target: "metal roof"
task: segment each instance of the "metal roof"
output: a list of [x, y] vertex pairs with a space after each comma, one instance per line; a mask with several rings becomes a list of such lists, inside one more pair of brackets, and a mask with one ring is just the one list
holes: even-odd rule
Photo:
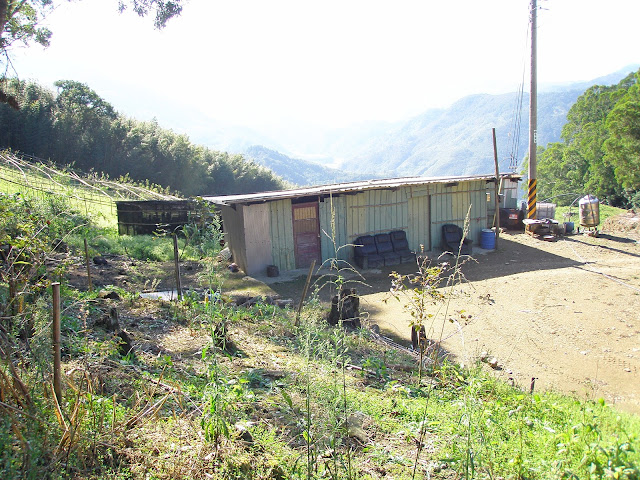
[[[204, 200], [220, 205], [229, 205], [262, 202], [308, 196], [336, 195], [338, 194], [376, 189], [383, 189], [437, 183], [450, 183], [480, 180], [494, 180], [496, 175], [469, 175], [467, 176], [429, 177], [408, 177], [389, 179], [383, 179], [315, 186], [295, 189], [236, 195], [216, 196], [202, 196]], [[510, 173], [501, 173], [500, 178], [520, 180], [522, 175]]]

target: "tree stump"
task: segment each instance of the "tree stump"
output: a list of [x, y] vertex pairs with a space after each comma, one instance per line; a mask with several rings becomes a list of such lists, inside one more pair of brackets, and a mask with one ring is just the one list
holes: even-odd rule
[[328, 323], [333, 326], [337, 325], [341, 323], [343, 326], [353, 328], [360, 328], [361, 324], [359, 314], [359, 297], [357, 294], [356, 289], [346, 288], [342, 288], [339, 294], [334, 296], [332, 299], [332, 303], [331, 310], [328, 317]]
[[411, 339], [413, 350], [424, 350], [427, 345], [427, 341], [425, 327], [420, 325], [419, 330], [417, 325], [411, 327]]

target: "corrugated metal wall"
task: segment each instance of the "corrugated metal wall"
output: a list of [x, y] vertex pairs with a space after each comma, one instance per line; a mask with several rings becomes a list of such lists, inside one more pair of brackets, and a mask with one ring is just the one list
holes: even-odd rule
[[269, 202], [270, 214], [270, 225], [272, 249], [271, 251], [273, 264], [279, 267], [280, 270], [285, 271], [295, 269], [295, 248], [293, 234], [292, 205], [290, 199]]
[[[336, 256], [340, 259], [350, 261], [353, 257], [353, 243], [359, 235], [385, 233], [395, 230], [406, 230], [411, 250], [418, 251], [423, 244], [425, 251], [440, 248], [442, 224], [454, 223], [462, 227], [470, 205], [469, 237], [478, 245], [481, 230], [487, 227], [487, 186], [484, 179], [451, 184], [437, 183], [388, 189], [370, 190], [353, 194], [343, 194], [337, 197], [325, 197], [319, 203], [319, 215], [322, 257], [323, 262]], [[270, 230], [271, 248], [271, 262], [283, 271], [295, 269], [295, 250], [293, 234], [292, 204], [290, 199], [268, 202], [268, 225], [255, 226], [253, 221], [243, 220], [248, 229], [254, 229], [258, 235], [264, 235]]]
[[431, 237], [430, 198], [428, 185], [419, 187], [410, 187], [410, 198], [408, 203], [409, 225], [407, 232], [407, 238], [409, 242], [409, 246], [412, 251], [421, 252], [421, 246], [424, 251], [431, 250]]
[[[346, 230], [344, 237], [348, 239], [349, 243], [353, 244], [357, 237], [364, 235], [374, 235], [380, 233], [387, 233], [394, 230], [403, 230], [409, 233], [411, 229], [410, 187], [401, 187], [396, 189], [376, 190], [371, 190], [356, 194], [346, 196], [345, 212], [346, 216], [345, 226]], [[353, 255], [353, 248], [348, 248], [346, 252], [351, 259]], [[410, 240], [410, 248], [414, 248]]]
[[334, 211], [335, 236], [336, 246], [349, 245], [338, 251], [338, 259], [349, 260], [353, 257], [352, 244], [358, 236], [389, 232], [395, 230], [406, 230], [410, 248], [414, 251], [420, 251], [421, 244], [425, 251], [440, 247], [442, 224], [453, 223], [463, 226], [470, 205], [469, 237], [477, 244], [481, 230], [487, 226], [486, 184], [483, 180], [446, 185], [442, 183], [386, 189], [373, 190], [326, 199], [320, 203], [320, 228], [330, 235], [322, 234], [322, 255], [323, 261], [335, 255], [335, 249], [331, 237], [331, 203]]
[[469, 212], [469, 232], [468, 236], [476, 245], [479, 243], [481, 230], [487, 227], [487, 189], [485, 180], [476, 180], [478, 181], [462, 182], [448, 186], [450, 184], [429, 184], [431, 195], [431, 228], [432, 248], [441, 248], [442, 224], [453, 223], [463, 227], [468, 210]]
[[378, 233], [387, 233], [393, 230], [406, 230], [408, 226], [408, 187], [402, 187], [391, 190], [371, 190], [356, 194], [347, 196], [346, 209], [347, 218], [346, 225], [350, 243], [361, 235], [374, 235]]
[[331, 197], [325, 198], [319, 202], [319, 212], [322, 258], [323, 262], [331, 258], [335, 258], [348, 261], [352, 255], [351, 254], [352, 246], [349, 244], [353, 241], [347, 237], [347, 224], [346, 205], [348, 196]]

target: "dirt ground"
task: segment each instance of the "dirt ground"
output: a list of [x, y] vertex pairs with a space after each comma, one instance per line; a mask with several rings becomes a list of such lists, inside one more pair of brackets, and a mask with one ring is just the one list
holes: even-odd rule
[[[640, 217], [629, 214], [604, 224], [597, 238], [576, 233], [551, 242], [537, 239], [522, 232], [505, 232], [500, 236], [498, 250], [489, 252], [474, 248], [474, 261], [467, 262], [461, 269], [467, 282], [455, 288], [451, 301], [432, 309], [434, 320], [427, 328], [429, 337], [438, 342], [445, 353], [455, 362], [471, 364], [484, 354], [497, 360], [496, 375], [529, 391], [533, 377], [536, 391], [552, 389], [590, 399], [601, 398], [623, 410], [640, 415]], [[410, 315], [389, 294], [391, 269], [362, 271], [368, 286], [357, 285], [362, 307], [368, 314], [367, 324], [378, 324], [382, 333], [401, 343], [410, 344]], [[299, 299], [304, 276], [295, 281], [275, 283], [270, 286], [281, 295]], [[415, 264], [396, 267], [400, 274], [416, 271]], [[439, 260], [434, 253], [434, 262], [452, 259], [448, 257]], [[462, 321], [460, 311], [469, 317]]]
[[[640, 244], [635, 236], [617, 233], [605, 230], [596, 238], [579, 234], [565, 236], [554, 242], [538, 240], [524, 233], [505, 233], [500, 237], [497, 251], [475, 255], [477, 262], [466, 263], [462, 270], [468, 282], [460, 286], [449, 304], [441, 306], [430, 328], [430, 339], [441, 340], [441, 346], [456, 362], [473, 363], [484, 353], [498, 360], [497, 375], [528, 390], [533, 377], [536, 389], [553, 389], [591, 399], [601, 398], [623, 410], [640, 414]], [[406, 341], [410, 340], [409, 315], [397, 301], [382, 301], [390, 295], [386, 292], [367, 294], [362, 300], [370, 314], [370, 321], [379, 325], [383, 332]], [[463, 321], [457, 312], [462, 310], [471, 317]], [[447, 318], [456, 318], [457, 322], [450, 323]]]
[[[467, 364], [475, 362], [483, 353], [497, 359], [496, 375], [529, 391], [531, 379], [535, 377], [535, 390], [553, 389], [591, 399], [603, 398], [623, 410], [640, 415], [640, 217], [629, 214], [626, 218], [606, 222], [597, 238], [581, 234], [567, 235], [554, 242], [539, 240], [520, 232], [505, 232], [500, 236], [498, 250], [489, 252], [475, 248], [473, 258], [461, 268], [466, 280], [456, 288], [450, 302], [433, 308], [434, 320], [428, 327], [428, 334], [454, 361]], [[363, 325], [378, 324], [382, 333], [401, 343], [410, 344], [410, 315], [389, 294], [391, 268], [362, 271], [367, 286], [358, 283], [362, 309], [369, 314]], [[92, 267], [94, 285], [118, 285], [129, 291], [153, 288], [160, 290], [174, 288], [173, 263], [163, 264], [131, 261], [121, 257], [107, 257], [109, 265]], [[231, 275], [226, 284], [238, 285], [245, 291], [255, 288], [257, 294], [274, 291], [283, 297], [299, 301], [306, 272], [300, 271], [277, 278], [259, 280], [269, 281], [268, 287], [254, 279], [247, 279], [240, 273]], [[181, 264], [184, 288], [197, 287], [198, 267], [196, 263]], [[81, 265], [70, 272], [70, 282], [81, 288], [86, 287], [86, 272]], [[394, 268], [402, 274], [416, 271], [415, 265], [405, 264]], [[326, 290], [321, 293], [321, 300], [329, 300]], [[462, 320], [458, 312], [463, 309], [467, 318]]]

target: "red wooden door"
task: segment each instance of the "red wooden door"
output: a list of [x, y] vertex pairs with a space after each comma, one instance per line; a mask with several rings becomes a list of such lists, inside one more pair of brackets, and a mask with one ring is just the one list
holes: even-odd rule
[[296, 267], [299, 268], [309, 267], [314, 259], [320, 263], [320, 231], [318, 213], [318, 202], [311, 202], [292, 205], [294, 243], [295, 251]]

